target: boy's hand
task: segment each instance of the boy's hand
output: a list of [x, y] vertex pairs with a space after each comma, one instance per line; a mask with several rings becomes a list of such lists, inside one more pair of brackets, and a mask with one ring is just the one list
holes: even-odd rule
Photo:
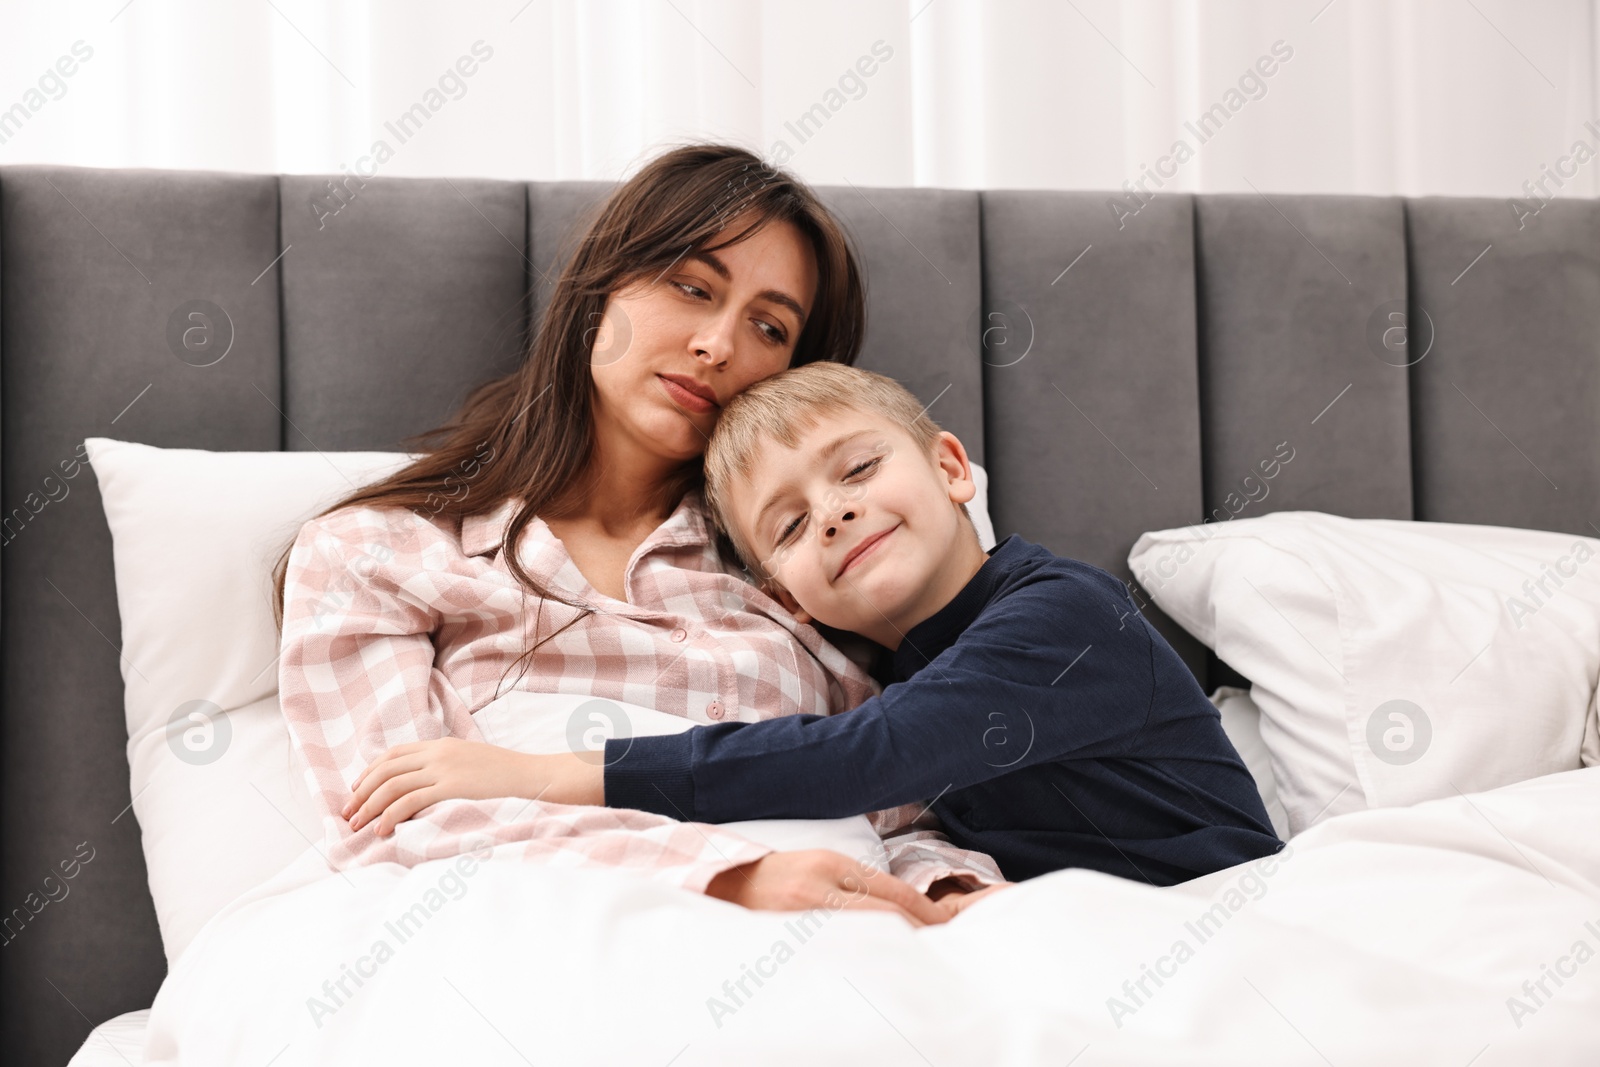
[[399, 745], [388, 750], [363, 771], [353, 786], [353, 795], [341, 812], [355, 830], [375, 821], [379, 836], [388, 836], [396, 825], [432, 804], [445, 799], [487, 799], [513, 796], [571, 804], [603, 804], [603, 768], [571, 754], [547, 756], [533, 755], [480, 742], [445, 738]]
[[604, 806], [604, 767], [595, 760], [593, 752], [584, 754], [566, 753], [546, 755], [523, 754], [522, 788], [516, 795], [548, 802], [575, 805]]

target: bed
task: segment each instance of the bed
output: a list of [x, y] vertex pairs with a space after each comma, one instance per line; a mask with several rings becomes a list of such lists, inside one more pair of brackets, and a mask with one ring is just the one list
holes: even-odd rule
[[[311, 468], [334, 454], [391, 454], [517, 357], [573, 229], [606, 185], [399, 178], [371, 181], [338, 216], [320, 220], [310, 204], [343, 177], [0, 166], [0, 300], [3, 692], [1, 1024], [9, 1063], [544, 1062], [1233, 1063], [1249, 1053], [1282, 1063], [1592, 1063], [1600, 1046], [1600, 787], [1586, 730], [1593, 719], [1588, 580], [1565, 545], [1594, 536], [1600, 464], [1600, 206], [1559, 200], [1522, 228], [1501, 200], [1163, 194], [1120, 225], [1102, 193], [824, 188], [854, 232], [869, 274], [869, 331], [861, 364], [904, 380], [986, 468], [992, 525], [1118, 573], [1239, 731], [1241, 749], [1261, 742], [1294, 824], [1284, 859], [1270, 869], [1234, 869], [1166, 889], [1067, 870], [1006, 891], [945, 926], [917, 932], [875, 916], [754, 914], [610, 873], [482, 862], [419, 936], [379, 963], [370, 927], [438, 892], [445, 869], [379, 867], [327, 877], [284, 795], [280, 829], [247, 839], [192, 805], [182, 848], [211, 850], [218, 868], [273, 867], [172, 942], [164, 901], [181, 878], [150, 818], [159, 778], [140, 783], [128, 684], [160, 637], [118, 595], [126, 576], [89, 440], [216, 457], [277, 454]], [[1265, 591], [1329, 587], [1321, 619], [1350, 620], [1352, 552], [1340, 521], [1521, 531], [1553, 539], [1455, 546], [1536, 579], [1552, 568], [1568, 578], [1561, 594], [1487, 606], [1568, 643], [1499, 646], [1441, 684], [1472, 699], [1433, 712], [1431, 759], [1391, 764], [1361, 731], [1374, 692], [1446, 663], [1456, 647], [1391, 643], [1339, 692], [1367, 702], [1340, 723], [1357, 771], [1336, 791], [1342, 762], [1288, 766], [1297, 714], [1319, 696], [1313, 656], [1275, 657], [1265, 608], [1217, 609], [1239, 556], [1268, 532], [1306, 550]], [[1160, 570], [1202, 518], [1231, 532], [1205, 541], [1213, 563]], [[1528, 708], [1518, 672], [1552, 703], [1546, 744], [1518, 748]], [[236, 728], [271, 730], [270, 704], [244, 704]], [[214, 692], [156, 690], [170, 712]], [[170, 510], [172, 527], [227, 538]], [[347, 967], [372, 970], [333, 998]], [[180, 483], [178, 503], [206, 499]]]

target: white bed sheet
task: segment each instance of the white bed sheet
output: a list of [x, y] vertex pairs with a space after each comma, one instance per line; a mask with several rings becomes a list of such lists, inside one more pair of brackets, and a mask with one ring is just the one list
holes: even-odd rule
[[[1600, 960], [1571, 961], [1577, 941], [1600, 950], [1600, 768], [1586, 768], [1477, 794], [1334, 817], [1298, 836], [1270, 873], [1248, 864], [1165, 890], [1080, 869], [1057, 872], [1006, 890], [947, 924], [915, 931], [891, 916], [823, 912], [802, 940], [793, 914], [754, 912], [619, 873], [488, 861], [402, 942], [384, 925], [437, 889], [448, 862], [330, 872], [314, 852], [219, 914], [179, 960], [153, 1003], [144, 1065], [284, 1063], [538, 1063], [811, 1064], [822, 1062], [973, 1064], [1146, 1064], [1290, 1064], [1593, 1065], [1600, 1057]], [[323, 986], [366, 955], [368, 976], [335, 1005]], [[1573, 970], [1558, 988], [1545, 976], [1556, 965]], [[1526, 990], [1543, 977], [1550, 995], [1533, 1000]], [[728, 984], [745, 977], [748, 995], [735, 999]], [[390, 956], [375, 959], [377, 942], [392, 942]], [[1213, 915], [1204, 940], [1194, 923]], [[767, 971], [759, 988], [746, 974]]]

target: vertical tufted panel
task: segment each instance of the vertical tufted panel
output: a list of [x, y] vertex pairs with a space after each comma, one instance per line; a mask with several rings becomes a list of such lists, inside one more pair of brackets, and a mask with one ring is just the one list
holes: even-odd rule
[[983, 415], [981, 361], [976, 341], [981, 265], [979, 194], [945, 190], [842, 187], [823, 187], [817, 192], [852, 234], [867, 278], [867, 333], [857, 365], [898, 379], [927, 405], [929, 415], [963, 441], [973, 460], [987, 465]]
[[527, 313], [526, 184], [493, 180], [381, 178], [365, 182], [347, 176], [342, 201], [329, 192], [327, 176], [283, 176], [282, 274], [284, 316], [285, 450], [402, 449], [401, 438], [436, 427], [455, 411], [472, 387], [515, 366], [522, 353]]
[[[984, 324], [982, 349], [996, 534], [1016, 532], [1063, 555], [1085, 560], [1129, 580], [1126, 555], [1141, 531], [1197, 522], [1201, 509], [1200, 429], [1196, 377], [1192, 200], [1185, 196], [1158, 197], [1119, 230], [1101, 194], [991, 191], [983, 193]], [[1204, 649], [1149, 603], [1143, 610], [1203, 680]]]
[[529, 250], [532, 300], [532, 323], [538, 323], [548, 305], [555, 281], [598, 212], [605, 198], [616, 186], [605, 181], [529, 183], [527, 187], [528, 246]]
[[[1411, 518], [1411, 494], [1407, 380], [1403, 357], [1369, 345], [1368, 324], [1381, 309], [1404, 311], [1406, 266], [1402, 204], [1394, 198], [1243, 194], [1201, 197], [1197, 214], [1201, 392], [1205, 444], [1206, 514], [1217, 521], [1283, 510], [1317, 510], [1356, 517]], [[1292, 454], [1270, 480], [1261, 468]]]
[[38, 166], [0, 167], [0, 388], [5, 529], [3, 550], [3, 767], [0, 771], [0, 906], [6, 919], [43, 894], [42, 880], [85, 841], [95, 851], [61, 896], [9, 934], [0, 956], [0, 1022], [9, 1063], [64, 1063], [89, 1029], [79, 1010], [97, 1021], [148, 1005], [166, 970], [129, 791], [122, 675], [119, 628], [110, 538], [92, 470], [77, 449], [86, 436], [106, 436], [166, 447], [275, 450], [279, 443], [278, 293], [271, 275], [252, 284], [277, 254], [277, 179], [272, 176]]
[[1547, 529], [1596, 536], [1600, 518], [1600, 312], [1600, 202], [1589, 200], [1553, 201], [1518, 230], [1517, 217], [1504, 200], [1427, 197], [1409, 202], [1415, 330], [1430, 321], [1437, 336], [1432, 350], [1412, 368], [1418, 519]]

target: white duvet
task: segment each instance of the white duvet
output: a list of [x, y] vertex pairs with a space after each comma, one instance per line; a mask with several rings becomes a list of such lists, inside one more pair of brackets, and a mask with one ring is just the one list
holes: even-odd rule
[[439, 1064], [935, 1064], [1287, 1064], [1594, 1065], [1600, 1058], [1600, 771], [1590, 767], [1477, 794], [1335, 817], [1297, 836], [1283, 854], [1167, 889], [1074, 869], [1008, 888], [945, 925], [915, 930], [893, 916], [841, 912], [761, 913], [611, 871], [557, 869], [489, 857], [464, 874], [456, 860], [331, 872], [314, 851], [216, 916], [179, 960], [154, 1001], [145, 1053], [148, 1065]]

